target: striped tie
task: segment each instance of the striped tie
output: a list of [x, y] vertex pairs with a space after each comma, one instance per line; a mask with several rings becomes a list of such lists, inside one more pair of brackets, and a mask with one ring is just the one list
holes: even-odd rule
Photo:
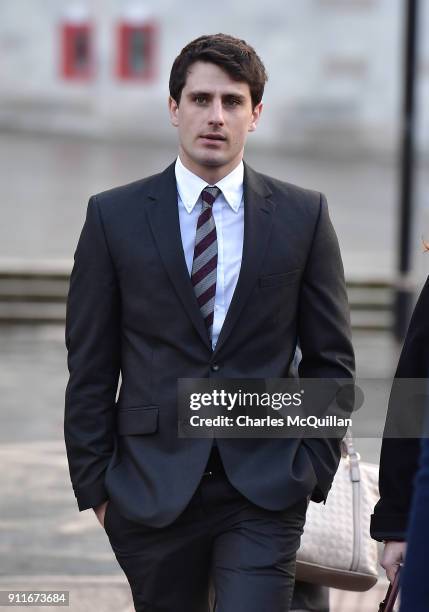
[[219, 188], [215, 187], [205, 187], [201, 193], [202, 205], [202, 209], [198, 219], [192, 268], [191, 279], [200, 309], [203, 316], [210, 340], [212, 338], [217, 272], [217, 263], [218, 257], [216, 228], [212, 208], [214, 202], [221, 192]]

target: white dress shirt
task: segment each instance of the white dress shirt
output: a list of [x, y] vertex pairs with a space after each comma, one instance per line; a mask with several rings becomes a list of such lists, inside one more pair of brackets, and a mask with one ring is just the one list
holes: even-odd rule
[[[216, 227], [218, 251], [217, 276], [212, 337], [212, 348], [215, 348], [224, 321], [236, 286], [241, 266], [244, 230], [244, 217], [243, 184], [244, 167], [242, 160], [237, 167], [225, 177], [215, 184], [221, 191], [213, 205], [213, 214]], [[181, 237], [188, 271], [191, 276], [195, 241], [197, 221], [202, 208], [201, 193], [208, 183], [187, 169], [178, 156], [175, 166], [175, 171], [178, 193], [178, 206]]]

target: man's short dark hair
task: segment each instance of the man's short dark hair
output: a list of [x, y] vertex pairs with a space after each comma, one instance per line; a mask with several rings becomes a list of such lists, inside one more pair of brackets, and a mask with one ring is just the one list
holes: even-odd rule
[[253, 48], [243, 40], [224, 34], [220, 33], [213, 35], [204, 35], [187, 44], [176, 58], [172, 66], [169, 83], [170, 95], [179, 105], [183, 88], [186, 82], [189, 67], [197, 61], [208, 62], [215, 64], [225, 71], [232, 79], [238, 82], [245, 82], [249, 85], [253, 109], [262, 99], [265, 84], [268, 77], [263, 63]]

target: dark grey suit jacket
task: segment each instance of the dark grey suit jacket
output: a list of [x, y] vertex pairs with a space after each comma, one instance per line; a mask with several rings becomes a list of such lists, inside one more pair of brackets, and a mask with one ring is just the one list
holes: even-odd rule
[[[299, 340], [303, 355], [299, 370], [301, 377], [353, 377], [354, 357], [350, 339], [349, 313], [340, 253], [324, 196], [260, 174], [245, 164], [244, 185], [244, 239], [242, 265], [236, 289], [214, 352], [211, 347], [187, 270], [181, 241], [174, 163], [164, 172], [92, 197], [76, 251], [67, 306], [66, 339], [70, 377], [66, 391], [65, 414], [65, 437], [72, 483], [80, 510], [95, 506], [112, 497], [125, 517], [148, 525], [163, 526], [172, 522], [187, 505], [201, 478], [213, 443], [210, 439], [182, 439], [177, 436], [177, 378], [257, 378], [286, 377]], [[254, 503], [268, 509], [282, 510], [310, 493], [315, 501], [325, 500], [340, 457], [339, 440], [255, 439], [223, 439], [217, 441], [229, 481]], [[120, 373], [122, 379], [117, 402], [116, 397]]]

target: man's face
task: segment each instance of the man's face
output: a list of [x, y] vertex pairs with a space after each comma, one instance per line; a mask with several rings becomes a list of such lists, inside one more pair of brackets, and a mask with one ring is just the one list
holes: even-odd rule
[[233, 170], [242, 159], [247, 133], [255, 130], [262, 108], [262, 102], [252, 109], [250, 90], [248, 83], [234, 81], [227, 73], [215, 64], [198, 61], [190, 66], [186, 82], [182, 92], [179, 106], [170, 96], [169, 103], [171, 123], [178, 128], [180, 158], [187, 168], [202, 178], [210, 182], [216, 182]]

